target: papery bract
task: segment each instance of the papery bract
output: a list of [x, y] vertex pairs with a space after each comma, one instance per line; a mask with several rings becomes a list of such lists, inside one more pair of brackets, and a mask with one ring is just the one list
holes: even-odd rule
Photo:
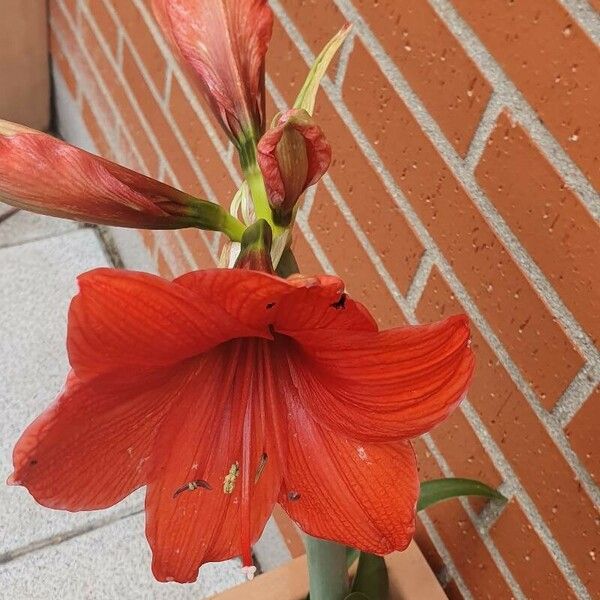
[[165, 229], [189, 227], [207, 228], [224, 231], [227, 225], [233, 225], [240, 235], [242, 227], [216, 204], [197, 199], [165, 184], [63, 142], [49, 135], [12, 123], [0, 120], [0, 200], [16, 207], [43, 214], [94, 223], [126, 227]]
[[329, 167], [332, 153], [331, 148], [321, 129], [303, 109], [291, 109], [279, 115], [273, 128], [267, 131], [258, 144], [258, 162], [262, 172], [276, 223], [285, 226], [290, 223], [294, 209], [298, 200], [308, 187], [316, 183], [325, 173]]
[[213, 112], [235, 144], [240, 148], [248, 138], [258, 139], [265, 128], [265, 103], [264, 62], [272, 31], [273, 15], [265, 0], [152, 0], [156, 18], [183, 64], [193, 71], [194, 78], [207, 100]]
[[473, 370], [467, 319], [460, 315], [432, 325], [380, 331], [366, 309], [343, 294], [343, 283], [335, 277], [295, 277], [285, 280], [257, 271], [215, 270], [192, 272], [172, 282], [147, 274], [99, 269], [79, 277], [80, 291], [69, 312], [68, 349], [72, 370], [63, 393], [24, 433], [14, 449], [14, 472], [9, 483], [25, 485], [37, 501], [54, 509], [85, 510], [111, 506], [141, 486], [146, 486], [146, 533], [153, 552], [153, 572], [160, 581], [194, 581], [201, 564], [241, 555], [245, 565], [251, 565], [251, 545], [258, 539], [276, 501], [308, 533], [378, 554], [406, 548], [413, 534], [419, 485], [414, 454], [408, 439], [426, 432], [446, 417], [463, 397]]

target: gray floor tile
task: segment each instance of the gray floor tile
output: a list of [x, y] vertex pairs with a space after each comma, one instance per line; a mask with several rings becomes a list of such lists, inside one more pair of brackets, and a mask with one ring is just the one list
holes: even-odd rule
[[[106, 258], [93, 230], [86, 229], [59, 236], [0, 250], [0, 481], [4, 481], [12, 469], [11, 453], [13, 445], [22, 431], [54, 398], [63, 385], [68, 368], [65, 347], [66, 319], [68, 304], [76, 289], [75, 279], [78, 274], [95, 267], [106, 265]], [[102, 513], [68, 513], [48, 510], [37, 505], [23, 488], [8, 487], [2, 484], [0, 490], [0, 554], [28, 545], [37, 540], [54, 536], [63, 531], [97, 520]], [[139, 496], [128, 500], [129, 506], [139, 502]]]
[[144, 537], [142, 515], [136, 515], [56, 545], [26, 555], [4, 565], [0, 565], [0, 598], [25, 600], [141, 600], [202, 599], [245, 581], [239, 561], [235, 560], [217, 564], [206, 565], [201, 569], [198, 583], [186, 585], [157, 583], [152, 577], [150, 569], [150, 553]]
[[[0, 248], [24, 243], [25, 242], [36, 240], [58, 235], [72, 231], [82, 226], [78, 222], [54, 218], [23, 211], [19, 211], [4, 221], [0, 223]], [[9, 207], [0, 203], [0, 217], [7, 212]]]

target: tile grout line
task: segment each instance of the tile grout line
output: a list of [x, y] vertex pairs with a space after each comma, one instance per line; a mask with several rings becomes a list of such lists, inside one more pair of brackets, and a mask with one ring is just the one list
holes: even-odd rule
[[144, 513], [144, 507], [138, 507], [119, 512], [113, 515], [99, 519], [87, 525], [72, 529], [56, 535], [38, 540], [36, 540], [25, 546], [0, 554], [0, 565], [5, 565], [26, 555], [52, 547], [111, 525], [136, 515]]
[[[429, 113], [419, 97], [412, 89], [399, 70], [387, 54], [364, 20], [349, 0], [334, 0], [347, 19], [354, 21], [359, 35], [366, 43], [367, 48], [396, 92], [404, 102], [426, 136], [431, 141], [448, 168], [468, 193], [469, 198], [475, 205], [499, 240], [503, 243], [518, 266], [539, 296], [543, 297], [550, 310], [563, 326], [588, 361], [600, 361], [600, 354], [590, 337], [566, 306], [564, 302], [518, 238], [511, 230], [501, 214], [483, 192], [460, 156], [447, 139], [437, 123]], [[336, 101], [346, 106], [342, 96], [337, 96]], [[498, 93], [496, 103], [503, 103]]]
[[[564, 433], [556, 421], [541, 404], [537, 396], [504, 346], [477, 306], [422, 222], [410, 203], [396, 184], [392, 176], [380, 159], [369, 141], [356, 122], [353, 116], [335, 94], [330, 81], [324, 79], [323, 84], [325, 90], [348, 127], [363, 150], [364, 155], [375, 168], [388, 191], [426, 247], [431, 253], [441, 273], [459, 301], [467, 311], [487, 342], [494, 351], [500, 362], [523, 395], [566, 461], [577, 476], [589, 497], [596, 503], [600, 503], [600, 490], [587, 471], [582, 465], [580, 459], [572, 449]], [[272, 0], [272, 5], [276, 10], [281, 21], [294, 37], [302, 38], [279, 4], [278, 0]], [[310, 63], [311, 51], [303, 41], [296, 41], [297, 45], [301, 44], [304, 48], [299, 48], [307, 63]]]

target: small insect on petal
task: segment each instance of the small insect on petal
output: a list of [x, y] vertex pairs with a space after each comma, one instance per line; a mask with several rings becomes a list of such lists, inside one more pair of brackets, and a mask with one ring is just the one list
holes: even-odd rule
[[224, 479], [223, 486], [223, 492], [226, 494], [232, 494], [234, 489], [236, 480], [239, 474], [239, 463], [235, 462], [231, 467], [229, 471], [226, 475]]
[[268, 455], [265, 453], [263, 453], [260, 458], [256, 472], [255, 479], [255, 484], [257, 483], [263, 472], [268, 460]]
[[186, 491], [193, 491], [201, 488], [211, 491], [212, 487], [206, 480], [198, 480], [190, 481], [179, 488], [173, 493], [173, 498], [175, 498], [180, 494]]
[[291, 501], [297, 501], [301, 498], [301, 494], [295, 491], [290, 491], [288, 494], [288, 500]]
[[345, 308], [346, 301], [347, 297], [347, 293], [342, 293], [338, 301], [335, 302], [331, 304], [331, 308], [332, 307], [337, 310], [340, 310]]

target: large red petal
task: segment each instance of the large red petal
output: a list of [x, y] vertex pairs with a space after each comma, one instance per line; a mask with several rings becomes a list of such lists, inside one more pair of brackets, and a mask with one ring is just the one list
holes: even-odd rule
[[24, 485], [38, 502], [51, 508], [75, 511], [105, 508], [114, 505], [137, 488], [146, 483], [147, 464], [158, 426], [186, 379], [185, 369], [171, 368], [148, 375], [116, 380], [111, 377], [105, 377], [83, 384], [73, 373], [69, 376], [65, 389], [55, 402], [27, 428], [15, 446], [13, 454], [14, 472], [9, 481], [12, 485]]
[[225, 130], [235, 141], [252, 132], [259, 135], [264, 131], [265, 116], [264, 112], [264, 61], [272, 31], [273, 15], [265, 0], [153, 0], [153, 8], [158, 21], [180, 58], [197, 76], [197, 81], [217, 117], [221, 122]]
[[219, 305], [229, 314], [250, 328], [258, 329], [272, 324], [277, 331], [280, 327], [295, 330], [326, 328], [344, 330], [377, 330], [376, 323], [362, 305], [353, 301], [343, 293], [344, 283], [336, 277], [324, 276], [315, 277], [297, 276], [286, 279], [256, 271], [229, 269], [212, 269], [189, 273], [177, 279], [176, 283], [194, 292], [199, 298], [219, 298]]
[[419, 484], [414, 453], [409, 441], [380, 444], [353, 441], [342, 434], [332, 432], [319, 425], [299, 404], [291, 403], [290, 410], [289, 453], [286, 466], [284, 486], [279, 501], [290, 516], [306, 532], [316, 537], [335, 541], [368, 552], [383, 554], [407, 548], [414, 533]]
[[415, 437], [428, 431], [448, 416], [464, 396], [474, 368], [474, 358], [470, 349], [468, 320], [464, 317], [456, 316], [435, 324], [394, 329], [382, 332], [343, 332], [331, 330], [295, 330], [277, 329], [295, 340], [296, 344], [290, 343], [287, 361], [292, 377], [287, 396], [298, 397], [316, 419], [329, 427], [360, 439], [373, 441], [392, 440]]
[[79, 378], [92, 377], [101, 373], [129, 368], [144, 370], [171, 364], [201, 353], [222, 342], [233, 338], [249, 336], [270, 336], [268, 330], [250, 329], [221, 308], [219, 296], [202, 297], [181, 286], [150, 274], [109, 269], [97, 269], [79, 277], [80, 292], [72, 302], [69, 314], [68, 345], [70, 362]]
[[17, 207], [44, 214], [96, 223], [128, 227], [142, 227], [158, 229], [187, 227], [195, 224], [195, 219], [190, 215], [192, 199], [174, 188], [91, 154], [50, 136], [0, 119], [0, 200]]
[[[277, 451], [271, 436], [267, 413], [280, 399], [271, 396], [263, 384], [263, 371], [268, 368], [265, 345], [272, 343], [260, 340], [240, 340], [225, 344], [196, 360], [195, 375], [162, 426], [153, 453], [153, 461], [146, 501], [147, 521], [146, 534], [153, 551], [153, 573], [158, 580], [186, 582], [195, 581], [200, 566], [207, 562], [224, 560], [242, 554], [245, 564], [251, 564], [250, 546], [258, 539], [274, 506], [281, 484], [281, 474]], [[196, 481], [197, 489], [185, 487]]]

